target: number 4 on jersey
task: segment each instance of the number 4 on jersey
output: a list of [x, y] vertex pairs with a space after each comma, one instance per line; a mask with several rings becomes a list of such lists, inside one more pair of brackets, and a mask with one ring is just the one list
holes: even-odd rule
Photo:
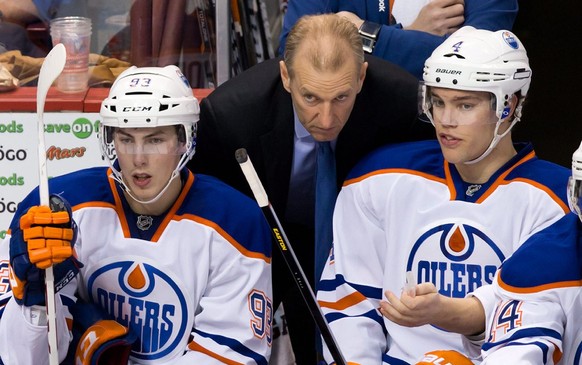
[[521, 309], [522, 303], [521, 301], [513, 300], [501, 302], [498, 304], [489, 339], [489, 342], [495, 342], [495, 338], [500, 338], [512, 330], [522, 325], [522, 316], [523, 314]]

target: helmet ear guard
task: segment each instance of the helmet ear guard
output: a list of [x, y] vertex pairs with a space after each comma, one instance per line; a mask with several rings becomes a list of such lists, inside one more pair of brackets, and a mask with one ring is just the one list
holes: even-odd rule
[[502, 113], [501, 118], [504, 119], [508, 117], [511, 110], [512, 109], [508, 106], [504, 108]]
[[582, 222], [582, 141], [579, 147], [573, 154], [572, 159], [572, 175], [569, 180], [567, 193], [568, 197], [568, 201], [570, 209], [579, 216], [579, 217]]

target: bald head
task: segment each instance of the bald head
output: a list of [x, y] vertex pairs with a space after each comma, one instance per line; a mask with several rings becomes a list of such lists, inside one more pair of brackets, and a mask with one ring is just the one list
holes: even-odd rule
[[287, 39], [284, 55], [284, 60], [291, 78], [296, 57], [305, 58], [317, 71], [335, 71], [343, 64], [353, 59], [359, 67], [364, 61], [361, 38], [358, 33], [357, 29], [349, 20], [334, 14], [305, 16], [299, 19], [291, 30]]

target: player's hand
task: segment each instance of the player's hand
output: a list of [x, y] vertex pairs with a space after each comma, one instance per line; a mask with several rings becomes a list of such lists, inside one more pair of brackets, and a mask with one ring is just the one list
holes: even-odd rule
[[27, 245], [27, 249], [30, 262], [35, 265], [40, 269], [45, 269], [53, 265], [63, 261], [72, 255], [72, 248], [71, 241], [73, 238], [73, 230], [71, 226], [71, 218], [66, 210], [64, 211], [52, 212], [48, 206], [33, 206], [20, 219], [20, 228], [23, 233], [23, 239]]
[[416, 285], [414, 294], [403, 291], [400, 298], [390, 291], [386, 291], [385, 294], [388, 301], [380, 301], [380, 312], [387, 318], [395, 323], [403, 326], [412, 327], [420, 326], [426, 324], [433, 323], [440, 310], [442, 310], [441, 296], [434, 285], [429, 282]]
[[100, 320], [87, 329], [81, 338], [76, 349], [75, 358], [75, 364], [84, 365], [127, 365], [132, 345], [137, 339], [137, 336], [126, 327], [113, 320]]
[[379, 311], [388, 319], [402, 326], [415, 327], [428, 324], [433, 325], [445, 330], [468, 336], [472, 336], [481, 333], [485, 330], [485, 311], [479, 299], [473, 296], [469, 296], [462, 298], [447, 297], [439, 294], [434, 284], [429, 282], [416, 285], [414, 297], [404, 290], [400, 298], [390, 291], [384, 292], [388, 301], [381, 301]]
[[413, 23], [404, 29], [421, 31], [439, 36], [449, 35], [460, 28], [463, 24], [465, 20], [464, 15], [464, 0], [432, 0], [421, 9], [417, 17]]
[[[72, 219], [71, 209], [68, 203], [59, 196], [53, 195], [50, 199], [51, 208], [44, 206], [34, 206], [30, 208], [19, 218], [19, 226], [13, 230], [10, 242], [11, 284], [14, 297], [19, 303], [27, 306], [44, 304], [44, 269], [55, 265], [55, 284], [65, 275], [76, 274], [80, 265], [73, 257], [73, 250], [72, 246], [76, 237], [76, 226]], [[62, 271], [57, 269], [64, 260], [70, 261], [65, 265], [61, 266]]]
[[348, 11], [341, 11], [336, 13], [336, 14], [345, 18], [350, 21], [359, 29], [362, 24], [364, 20], [360, 18], [355, 14]]
[[73, 305], [68, 307], [73, 319], [72, 331], [73, 337], [69, 350], [74, 352], [75, 364], [80, 365], [127, 365], [132, 346], [137, 340], [137, 334], [129, 328], [115, 321], [100, 307], [94, 303], [85, 302], [80, 299]]

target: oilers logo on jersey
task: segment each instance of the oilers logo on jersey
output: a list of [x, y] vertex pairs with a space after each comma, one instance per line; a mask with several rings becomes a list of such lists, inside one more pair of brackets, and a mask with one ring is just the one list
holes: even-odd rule
[[132, 261], [116, 261], [102, 266], [88, 276], [87, 285], [87, 290], [93, 301], [103, 308], [120, 323], [133, 329], [141, 339], [141, 348], [134, 346], [132, 356], [142, 360], [154, 360], [170, 354], [177, 349], [183, 339], [188, 337], [191, 327], [188, 322], [188, 304], [180, 284], [166, 273], [147, 263], [136, 263]]
[[414, 244], [407, 262], [406, 271], [414, 271], [417, 275], [417, 282], [432, 282], [437, 288], [440, 294], [451, 297], [462, 297], [481, 286], [492, 282], [495, 272], [505, 258], [499, 246], [482, 231], [469, 223], [443, 223], [427, 230]]

